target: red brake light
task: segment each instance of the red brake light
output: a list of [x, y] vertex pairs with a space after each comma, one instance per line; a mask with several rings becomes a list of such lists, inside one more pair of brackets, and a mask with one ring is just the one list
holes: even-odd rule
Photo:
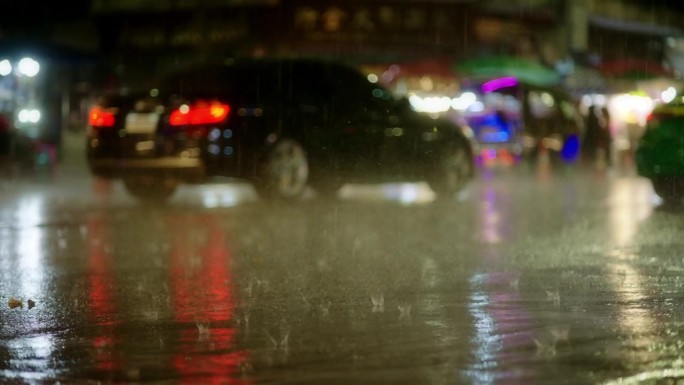
[[211, 103], [198, 103], [192, 106], [184, 105], [178, 109], [173, 111], [170, 116], [169, 124], [173, 126], [194, 125], [220, 123], [226, 119], [230, 111], [229, 105], [217, 102], [213, 102]]
[[646, 128], [654, 128], [660, 124], [676, 116], [668, 111], [660, 111], [656, 112], [653, 112], [648, 115], [646, 119]]
[[115, 117], [114, 113], [103, 108], [98, 106], [91, 108], [89, 115], [89, 124], [93, 127], [110, 127], [114, 126], [115, 122]]

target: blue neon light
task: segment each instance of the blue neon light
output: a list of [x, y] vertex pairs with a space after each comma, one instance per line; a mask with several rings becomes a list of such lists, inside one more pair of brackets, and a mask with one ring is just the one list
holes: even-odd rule
[[575, 161], [578, 159], [580, 151], [580, 141], [577, 135], [572, 135], [567, 138], [561, 151], [561, 158], [566, 162], [570, 163]]
[[481, 141], [482, 141], [486, 143], [496, 143], [505, 142], [509, 141], [510, 137], [509, 133], [505, 131], [498, 131], [496, 132], [486, 132], [482, 133], [481, 137]]

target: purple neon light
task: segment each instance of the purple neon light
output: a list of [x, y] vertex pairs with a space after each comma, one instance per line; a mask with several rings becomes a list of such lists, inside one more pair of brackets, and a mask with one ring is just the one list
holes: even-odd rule
[[494, 79], [493, 80], [486, 82], [482, 84], [481, 89], [483, 93], [489, 93], [502, 88], [508, 87], [512, 87], [518, 85], [518, 80], [514, 77], [504, 77], [500, 78]]

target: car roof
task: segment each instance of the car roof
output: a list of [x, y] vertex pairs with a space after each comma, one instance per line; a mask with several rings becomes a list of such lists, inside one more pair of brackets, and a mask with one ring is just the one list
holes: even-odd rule
[[174, 93], [193, 94], [211, 93], [217, 95], [223, 95], [241, 92], [257, 92], [264, 87], [283, 87], [286, 80], [289, 84], [290, 79], [307, 74], [304, 80], [316, 82], [327, 76], [331, 72], [347, 71], [361, 73], [352, 67], [341, 62], [332, 60], [312, 58], [286, 58], [231, 59], [221, 62], [213, 62], [197, 64], [173, 71], [161, 77], [157, 83], [162, 93], [170, 92]]

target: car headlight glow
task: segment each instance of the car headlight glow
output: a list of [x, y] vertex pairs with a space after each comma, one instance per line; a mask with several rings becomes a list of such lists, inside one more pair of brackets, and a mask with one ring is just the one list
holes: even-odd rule
[[19, 122], [24, 123], [36, 123], [40, 121], [41, 117], [41, 112], [37, 109], [22, 109], [18, 114], [18, 118]]

